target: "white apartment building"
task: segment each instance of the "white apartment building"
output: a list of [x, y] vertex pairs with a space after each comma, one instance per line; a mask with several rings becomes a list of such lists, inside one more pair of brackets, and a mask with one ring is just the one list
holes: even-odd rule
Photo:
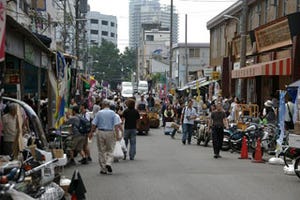
[[148, 72], [151, 73], [157, 73], [166, 72], [164, 71], [160, 71], [163, 69], [157, 65], [153, 65], [153, 59], [159, 59], [160, 62], [165, 63], [168, 61], [169, 47], [170, 36], [170, 32], [169, 30], [161, 29], [152, 29], [150, 30], [144, 30], [142, 44], [139, 51], [138, 60], [139, 67], [138, 68], [138, 72], [140, 79], [144, 79]]
[[[184, 44], [186, 43], [179, 43], [173, 47], [173, 57], [174, 61], [172, 65], [173, 69], [172, 71], [176, 74], [175, 75], [171, 77], [176, 77], [177, 81], [178, 82], [180, 87], [184, 86], [187, 82], [194, 80], [201, 77], [204, 77], [205, 75], [210, 76], [210, 74], [205, 73], [205, 69], [206, 71], [209, 66], [210, 50], [210, 44], [208, 43], [187, 43], [187, 45]], [[186, 73], [188, 73], [187, 77]], [[188, 80], [185, 79], [187, 78]]]
[[[159, 23], [162, 27], [170, 29], [170, 5], [161, 5], [158, 0], [129, 0], [129, 48], [136, 48], [140, 46], [142, 41], [140, 37], [142, 30], [142, 24]], [[174, 8], [173, 17], [173, 38], [172, 40], [174, 44], [178, 42], [178, 15]]]
[[116, 16], [108, 15], [101, 14], [100, 12], [91, 11], [87, 13], [86, 17], [87, 21], [86, 25], [88, 46], [94, 45], [99, 46], [101, 45], [102, 38], [113, 43], [117, 46], [118, 33], [117, 35], [118, 27], [117, 20]]

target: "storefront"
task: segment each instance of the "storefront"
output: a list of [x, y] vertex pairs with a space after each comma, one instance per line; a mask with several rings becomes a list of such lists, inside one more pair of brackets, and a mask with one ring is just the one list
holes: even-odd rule
[[[48, 74], [48, 69], [51, 68], [51, 62], [53, 54], [35, 35], [17, 22], [11, 17], [7, 15], [6, 24], [6, 38], [5, 61], [3, 64], [2, 69], [4, 73], [4, 94], [2, 95], [17, 98], [23, 100], [30, 98], [36, 100], [36, 102], [40, 102], [40, 100], [48, 96], [47, 90]], [[39, 104], [37, 103], [36, 111], [39, 111]]]
[[[252, 39], [247, 44], [251, 52], [247, 51], [247, 67], [236, 68], [231, 71], [231, 78], [235, 85], [235, 90], [240, 89], [240, 91], [245, 91], [246, 100], [247, 102], [256, 103], [262, 107], [264, 101], [273, 97], [278, 98], [278, 91], [285, 88], [288, 83], [292, 82], [293, 76], [292, 72], [300, 68], [294, 64], [296, 58], [293, 54], [293, 45], [288, 17], [283, 17], [259, 27], [252, 32]], [[244, 82], [244, 88], [238, 88], [238, 81]]]

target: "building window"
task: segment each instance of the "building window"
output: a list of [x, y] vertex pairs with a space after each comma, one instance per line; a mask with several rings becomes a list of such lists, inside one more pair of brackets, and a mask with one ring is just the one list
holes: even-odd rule
[[189, 51], [189, 57], [200, 57], [200, 49], [198, 48], [190, 48]]
[[286, 0], [283, 0], [283, 14], [282, 12], [283, 16], [286, 16], [287, 10], [286, 12], [287, 8], [287, 4]]
[[268, 15], [269, 5], [269, 1], [267, 0], [265, 0], [264, 13], [264, 23], [265, 25], [268, 21]]
[[97, 19], [91, 19], [90, 22], [92, 24], [98, 24], [99, 22], [99, 20]]
[[115, 23], [113, 22], [111, 22], [111, 27], [114, 27], [115, 25]]
[[146, 41], [154, 41], [154, 35], [146, 35]]
[[98, 30], [90, 30], [91, 35], [92, 34], [94, 34], [98, 35]]
[[258, 18], [258, 27], [261, 23], [261, 6], [260, 2], [258, 2], [257, 7], [256, 14], [257, 12]]
[[111, 37], [115, 37], [115, 33], [112, 33], [111, 31], [110, 35]]
[[108, 21], [102, 20], [101, 23], [103, 25], [108, 25]]
[[101, 35], [102, 33], [102, 36], [108, 36], [108, 32], [106, 31], [102, 31]]

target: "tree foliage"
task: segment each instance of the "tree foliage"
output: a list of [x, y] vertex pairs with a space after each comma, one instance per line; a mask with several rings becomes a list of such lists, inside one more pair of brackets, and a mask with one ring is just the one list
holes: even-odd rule
[[92, 71], [95, 75], [95, 77], [99, 82], [104, 81], [108, 81], [114, 89], [117, 84], [124, 80], [130, 80], [131, 76], [131, 72], [135, 71], [136, 67], [136, 60], [137, 56], [135, 51], [130, 49], [127, 46], [123, 53], [120, 53], [120, 50], [113, 43], [106, 40], [102, 40], [101, 46], [95, 46], [90, 49], [90, 53], [94, 60], [98, 61], [97, 63], [93, 63]]

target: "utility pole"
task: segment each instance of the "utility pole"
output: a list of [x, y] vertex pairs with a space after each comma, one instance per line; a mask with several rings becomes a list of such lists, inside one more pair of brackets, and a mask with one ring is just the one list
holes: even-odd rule
[[[240, 24], [240, 35], [241, 39], [240, 50], [240, 68], [242, 68], [246, 66], [246, 38], [247, 40], [246, 36], [247, 14], [248, 7], [247, 2], [247, 0], [243, 0], [242, 5], [241, 17]], [[240, 79], [239, 81], [240, 87], [240, 94], [242, 98], [245, 98], [247, 95], [246, 90], [247, 92], [247, 83], [244, 79]]]
[[169, 72], [170, 82], [172, 79], [172, 63], [173, 53], [172, 48], [173, 48], [172, 44], [173, 40], [172, 42], [173, 34], [173, 0], [171, 0], [171, 4], [170, 17], [170, 48], [169, 63]]
[[78, 71], [78, 67], [79, 53], [79, 21], [78, 19], [80, 18], [79, 11], [79, 0], [76, 0], [75, 5], [75, 47], [76, 51], [75, 51], [77, 59], [76, 57], [76, 68]]
[[188, 72], [189, 74], [188, 67], [188, 58], [187, 43], [187, 14], [185, 14], [185, 72], [186, 72], [185, 76], [186, 74], [185, 79], [185, 83], [188, 83], [188, 74], [189, 76]]
[[66, 52], [66, 48], [67, 34], [67, 27], [66, 22], [67, 24], [66, 17], [66, 13], [67, 15], [66, 10], [66, 0], [64, 0], [63, 3], [63, 23], [64, 23], [63, 27], [64, 25], [63, 30], [63, 44], [62, 44], [64, 52]]

